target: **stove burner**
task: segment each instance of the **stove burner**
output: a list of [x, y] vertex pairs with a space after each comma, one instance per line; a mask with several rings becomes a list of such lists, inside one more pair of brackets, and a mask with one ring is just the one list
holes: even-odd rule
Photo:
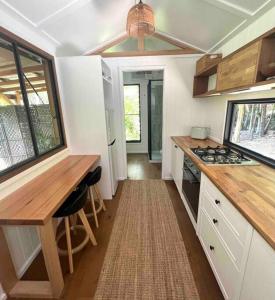
[[210, 147], [207, 151], [208, 154], [215, 154], [216, 153], [215, 149], [211, 148]]
[[216, 162], [220, 164], [227, 162], [226, 161], [226, 157], [222, 155], [218, 155], [214, 158], [216, 158]]
[[211, 147], [207, 146], [209, 147], [203, 148], [199, 147], [191, 149], [198, 157], [206, 163], [208, 164], [255, 164], [255, 162], [253, 163], [253, 161], [247, 158], [245, 158], [243, 154], [235, 151], [230, 148], [217, 146], [218, 147]]
[[206, 156], [202, 156], [201, 159], [206, 162], [214, 162], [215, 160], [215, 159], [214, 155], [204, 155]]
[[227, 152], [228, 152], [226, 148], [223, 148], [217, 147], [216, 152], [218, 154], [227, 154]]
[[195, 148], [194, 151], [196, 154], [200, 155], [204, 155], [206, 151], [205, 149], [198, 147], [199, 148]]

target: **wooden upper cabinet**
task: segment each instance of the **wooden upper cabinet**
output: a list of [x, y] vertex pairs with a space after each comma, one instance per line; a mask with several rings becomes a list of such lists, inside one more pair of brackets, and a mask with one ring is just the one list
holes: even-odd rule
[[260, 56], [262, 40], [258, 40], [252, 44], [223, 59], [218, 65], [217, 78], [217, 82], [216, 91], [223, 91], [231, 89], [236, 89], [250, 85], [256, 84], [259, 60]]

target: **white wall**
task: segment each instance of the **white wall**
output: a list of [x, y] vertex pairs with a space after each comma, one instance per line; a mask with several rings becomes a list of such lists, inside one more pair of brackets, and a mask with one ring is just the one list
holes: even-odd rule
[[119, 153], [122, 153], [118, 158], [119, 178], [125, 178], [126, 166], [126, 161], [122, 154], [125, 148], [123, 116], [123, 97], [120, 83], [121, 75], [121, 70], [125, 71], [159, 69], [164, 69], [163, 119], [163, 155], [162, 176], [164, 179], [171, 178], [170, 169], [171, 169], [170, 162], [170, 136], [175, 135], [189, 135], [191, 126], [200, 125], [200, 116], [203, 112], [193, 113], [199, 103], [192, 98], [193, 82], [193, 78], [195, 71], [195, 63], [199, 56], [197, 55], [189, 55], [191, 56], [168, 57], [163, 56], [155, 57], [113, 58], [106, 59], [106, 61], [112, 69], [112, 73], [114, 86], [114, 101], [116, 101], [116, 119], [121, 121], [116, 124], [116, 129], [118, 140]]
[[[211, 127], [211, 137], [215, 139], [220, 142], [224, 141], [223, 140], [223, 135], [226, 111], [227, 103], [228, 100], [250, 99], [267, 98], [275, 98], [275, 90], [268, 90], [270, 91], [252, 92], [248, 92], [234, 95], [230, 94], [206, 98], [193, 100], [197, 102], [197, 112], [203, 112], [203, 125]], [[222, 52], [224, 57], [258, 37], [274, 27], [275, 25], [275, 7], [274, 7], [237, 35], [222, 46], [217, 52]]]
[[56, 58], [60, 92], [62, 101], [65, 128], [68, 145], [72, 154], [101, 154], [102, 178], [99, 184], [104, 199], [112, 199], [111, 177], [110, 170], [108, 148], [107, 132], [105, 114], [103, 85], [101, 61], [101, 56], [77, 56], [71, 57]]

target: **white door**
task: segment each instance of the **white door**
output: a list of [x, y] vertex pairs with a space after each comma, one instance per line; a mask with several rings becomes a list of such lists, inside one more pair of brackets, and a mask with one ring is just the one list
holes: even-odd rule
[[105, 111], [106, 117], [106, 122], [108, 141], [108, 149], [109, 155], [110, 169], [111, 177], [112, 191], [112, 195], [115, 195], [117, 189], [118, 183], [116, 172], [116, 159], [115, 161], [116, 153], [116, 138], [114, 132], [114, 126], [113, 117], [114, 113], [113, 110], [106, 109], [108, 110]]

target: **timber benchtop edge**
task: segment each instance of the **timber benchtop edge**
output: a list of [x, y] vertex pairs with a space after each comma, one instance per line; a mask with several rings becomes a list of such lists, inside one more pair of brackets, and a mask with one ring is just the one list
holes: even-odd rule
[[199, 168], [213, 183], [230, 201], [238, 210], [269, 244], [275, 251], [275, 169], [262, 164], [256, 166], [220, 165], [208, 165], [203, 162], [192, 152], [190, 148], [201, 146], [202, 147], [221, 145], [209, 139], [205, 140], [197, 140], [187, 136], [170, 137], [193, 161]]
[[65, 200], [90, 170], [92, 168], [96, 165], [100, 158], [100, 155], [70, 155], [65, 158], [12, 193], [3, 199], [0, 200], [0, 225], [45, 225]]

